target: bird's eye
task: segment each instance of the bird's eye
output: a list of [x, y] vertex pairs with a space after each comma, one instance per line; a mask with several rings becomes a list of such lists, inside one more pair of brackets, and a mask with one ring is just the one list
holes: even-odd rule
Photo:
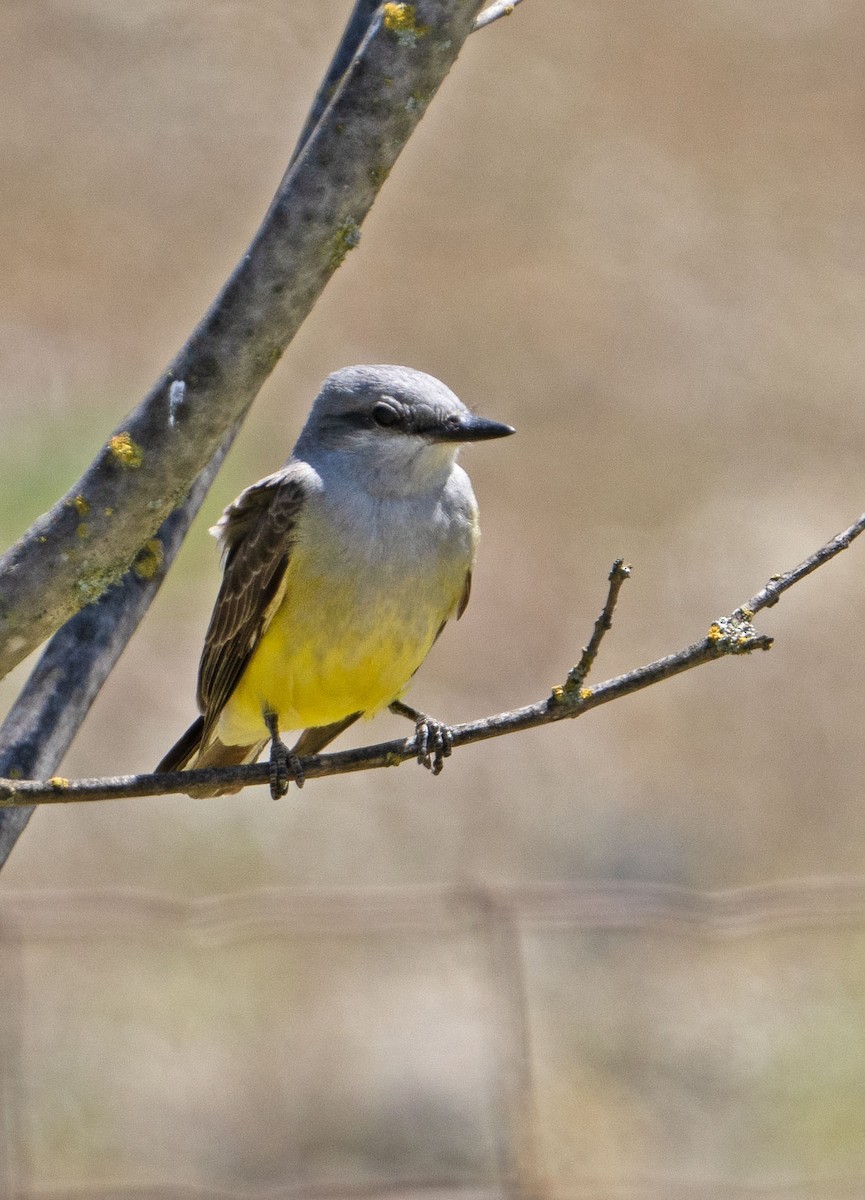
[[373, 418], [376, 424], [382, 427], [392, 427], [398, 425], [401, 419], [400, 412], [390, 404], [385, 402], [379, 402], [374, 407], [372, 411]]

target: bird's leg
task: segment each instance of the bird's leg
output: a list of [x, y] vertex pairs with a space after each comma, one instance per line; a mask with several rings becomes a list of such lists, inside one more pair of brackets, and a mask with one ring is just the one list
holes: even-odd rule
[[406, 717], [414, 722], [417, 751], [417, 761], [431, 771], [433, 775], [438, 775], [442, 770], [445, 758], [452, 754], [453, 736], [450, 727], [398, 700], [394, 700], [389, 706], [389, 710], [394, 714]]
[[287, 748], [280, 738], [277, 715], [267, 709], [264, 713], [265, 723], [271, 738], [270, 755], [270, 788], [272, 798], [277, 799], [285, 795], [292, 779], [300, 789], [306, 780], [299, 759], [295, 753]]

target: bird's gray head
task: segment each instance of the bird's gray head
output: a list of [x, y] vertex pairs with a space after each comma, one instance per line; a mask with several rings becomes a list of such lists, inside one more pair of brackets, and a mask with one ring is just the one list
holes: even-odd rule
[[424, 477], [448, 472], [461, 443], [504, 437], [514, 432], [510, 426], [474, 415], [445, 384], [432, 376], [405, 366], [361, 365], [338, 370], [325, 380], [297, 443], [294, 454], [311, 460], [321, 453], [345, 455], [346, 466], [352, 459], [365, 473], [376, 473], [397, 486], [402, 478], [406, 485], [420, 485]]

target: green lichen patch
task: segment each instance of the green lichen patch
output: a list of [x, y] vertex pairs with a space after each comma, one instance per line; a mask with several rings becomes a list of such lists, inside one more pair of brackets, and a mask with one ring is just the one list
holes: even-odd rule
[[357, 246], [360, 240], [360, 228], [355, 220], [349, 219], [340, 225], [336, 232], [329, 264], [333, 270], [339, 267], [350, 250]]
[[102, 567], [86, 570], [77, 581], [76, 586], [83, 604], [88, 604], [98, 599], [122, 575], [122, 571], [116, 567]]

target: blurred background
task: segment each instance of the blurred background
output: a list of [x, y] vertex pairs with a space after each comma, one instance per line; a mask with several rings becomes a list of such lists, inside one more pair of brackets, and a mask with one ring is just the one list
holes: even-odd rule
[[[2, 980], [0, 1193], [21, 1200], [133, 1197], [537, 1197], [546, 1200], [818, 1200], [865, 1195], [865, 548], [857, 545], [758, 618], [774, 650], [705, 667], [568, 724], [460, 750], [438, 780], [415, 768], [321, 780], [275, 804], [263, 789], [208, 802], [175, 797], [38, 811], [0, 877], [0, 976]], [[323, 376], [348, 362], [403, 362], [439, 375], [472, 407], [517, 426], [518, 437], [464, 453], [480, 501], [484, 534], [470, 610], [437, 644], [407, 699], [453, 723], [537, 700], [564, 677], [590, 632], [616, 555], [634, 566], [594, 673], [595, 682], [677, 649], [856, 518], [863, 505], [865, 327], [865, 6], [852, 0], [528, 0], [509, 18], [472, 37], [389, 180], [351, 253], [260, 396], [169, 579], [62, 766], [69, 777], [149, 770], [193, 716], [196, 664], [218, 581], [217, 550], [205, 530], [239, 489], [282, 463]], [[341, 0], [4, 0], [0, 6], [0, 532], [6, 545], [70, 485], [175, 352], [245, 247], [273, 193], [351, 5]], [[405, 734], [404, 723], [385, 716], [340, 745]], [[24, 667], [2, 685], [7, 705], [26, 676]]]

